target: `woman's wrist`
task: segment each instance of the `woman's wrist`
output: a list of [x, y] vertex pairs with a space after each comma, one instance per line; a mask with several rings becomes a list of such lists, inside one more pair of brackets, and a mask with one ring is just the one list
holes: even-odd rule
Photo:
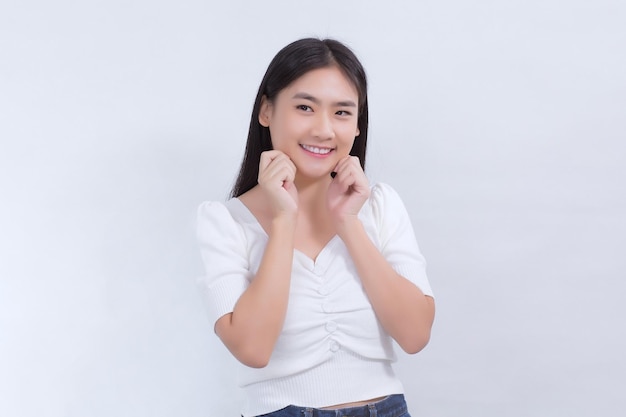
[[295, 234], [296, 225], [297, 221], [297, 215], [294, 215], [285, 213], [285, 214], [280, 215], [273, 218], [270, 225], [270, 234], [278, 234], [286, 236]]
[[351, 239], [355, 238], [365, 231], [362, 223], [358, 215], [350, 215], [343, 218], [335, 223], [336, 231], [340, 238], [346, 242]]

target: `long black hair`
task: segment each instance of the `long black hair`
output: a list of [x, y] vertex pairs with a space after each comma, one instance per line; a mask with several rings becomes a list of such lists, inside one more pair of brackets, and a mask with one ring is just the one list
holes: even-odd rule
[[359, 158], [362, 167], [365, 168], [368, 125], [367, 85], [366, 74], [361, 64], [353, 52], [346, 46], [337, 40], [327, 39], [304, 38], [291, 43], [278, 52], [269, 65], [260, 85], [253, 107], [245, 152], [238, 176], [231, 192], [231, 197], [238, 197], [257, 185], [261, 152], [273, 149], [269, 129], [259, 124], [259, 114], [263, 96], [271, 102], [281, 90], [309, 71], [330, 66], [337, 66], [353, 84], [358, 93], [358, 124], [359, 134], [349, 154]]

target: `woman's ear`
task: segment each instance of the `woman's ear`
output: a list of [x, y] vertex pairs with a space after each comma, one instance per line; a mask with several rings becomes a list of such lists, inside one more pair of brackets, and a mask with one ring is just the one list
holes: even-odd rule
[[261, 104], [260, 106], [258, 120], [261, 125], [265, 127], [269, 127], [272, 107], [270, 102], [264, 94], [261, 99]]

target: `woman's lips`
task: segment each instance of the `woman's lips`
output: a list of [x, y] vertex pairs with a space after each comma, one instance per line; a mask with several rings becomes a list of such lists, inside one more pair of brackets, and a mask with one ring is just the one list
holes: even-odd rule
[[332, 148], [323, 147], [311, 146], [313, 145], [300, 144], [301, 149], [302, 148], [309, 153], [311, 153], [317, 156], [323, 157], [331, 153], [334, 149]]

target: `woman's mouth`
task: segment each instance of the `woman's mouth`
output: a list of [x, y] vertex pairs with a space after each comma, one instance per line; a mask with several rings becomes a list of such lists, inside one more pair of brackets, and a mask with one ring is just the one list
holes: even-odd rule
[[310, 145], [300, 144], [301, 147], [305, 150], [311, 153], [322, 156], [325, 155], [329, 154], [334, 149], [332, 148], [324, 148], [312, 146]]

